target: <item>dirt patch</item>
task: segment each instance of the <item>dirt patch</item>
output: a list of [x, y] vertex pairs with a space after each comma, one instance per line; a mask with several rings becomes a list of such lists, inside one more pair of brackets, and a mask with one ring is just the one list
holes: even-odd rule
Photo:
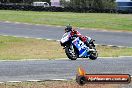
[[81, 86], [74, 81], [45, 81], [43, 82], [29, 82], [15, 83], [6, 83], [0, 84], [0, 88], [132, 88], [132, 83], [128, 84], [86, 84], [82, 86]]

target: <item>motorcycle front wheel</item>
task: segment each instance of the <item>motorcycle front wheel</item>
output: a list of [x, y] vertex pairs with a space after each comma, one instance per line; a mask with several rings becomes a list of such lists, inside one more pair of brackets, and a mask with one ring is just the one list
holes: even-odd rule
[[77, 53], [72, 46], [66, 46], [65, 48], [65, 52], [68, 58], [72, 60], [76, 60], [78, 56]]

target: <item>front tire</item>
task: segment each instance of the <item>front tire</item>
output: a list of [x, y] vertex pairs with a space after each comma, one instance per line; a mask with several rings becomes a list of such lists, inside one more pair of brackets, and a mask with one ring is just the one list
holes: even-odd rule
[[72, 60], [76, 60], [78, 56], [75, 50], [74, 49], [74, 48], [69, 47], [71, 46], [66, 46], [65, 48], [65, 52], [68, 58]]

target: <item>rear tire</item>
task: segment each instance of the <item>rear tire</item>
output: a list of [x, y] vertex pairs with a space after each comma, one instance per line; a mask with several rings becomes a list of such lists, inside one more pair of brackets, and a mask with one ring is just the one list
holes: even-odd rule
[[[89, 58], [92, 60], [96, 60], [98, 56], [98, 52], [96, 51], [92, 52], [91, 51]], [[93, 48], [93, 49], [97, 50], [94, 48]]]
[[[70, 53], [70, 50], [72, 50], [70, 47], [70, 46], [66, 46], [66, 48], [65, 48], [65, 52], [68, 58], [72, 60], [76, 60], [78, 56], [77, 53], [75, 50], [73, 50], [74, 52]], [[74, 48], [73, 49], [74, 49]]]

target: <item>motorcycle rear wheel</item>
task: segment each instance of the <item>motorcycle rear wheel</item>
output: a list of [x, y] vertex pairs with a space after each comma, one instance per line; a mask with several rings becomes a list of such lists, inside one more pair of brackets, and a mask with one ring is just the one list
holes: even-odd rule
[[96, 60], [98, 56], [98, 54], [96, 50], [95, 52], [91, 52], [90, 56], [88, 57], [92, 60]]

